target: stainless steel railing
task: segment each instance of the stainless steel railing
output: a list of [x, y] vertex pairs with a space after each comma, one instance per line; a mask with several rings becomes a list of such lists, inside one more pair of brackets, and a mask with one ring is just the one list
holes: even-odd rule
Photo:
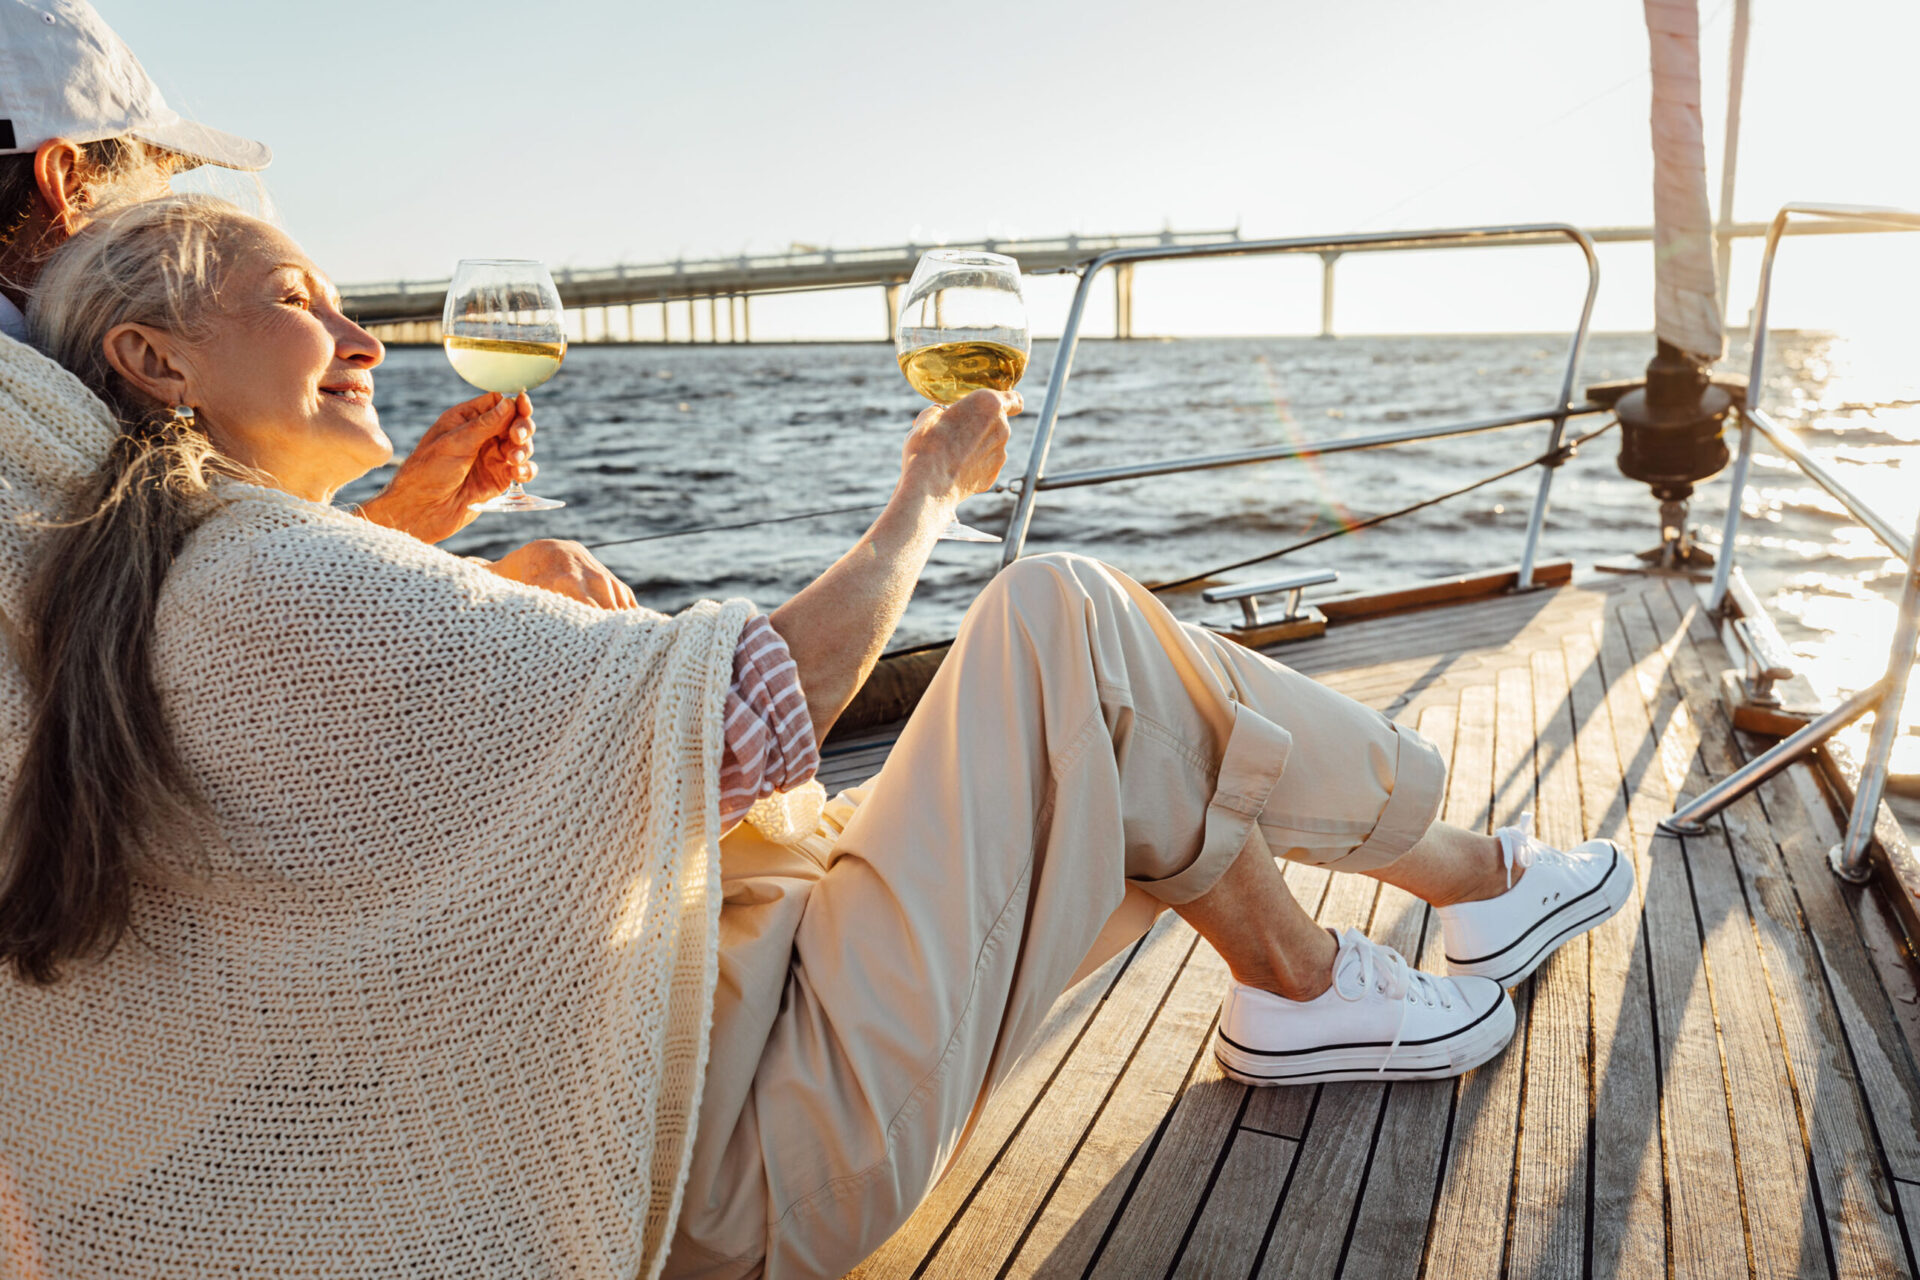
[[1840, 876], [1859, 883], [1869, 878], [1868, 853], [1909, 677], [1920, 641], [1920, 525], [1907, 537], [1848, 486], [1789, 429], [1777, 422], [1761, 406], [1773, 271], [1779, 244], [1794, 215], [1851, 224], [1862, 230], [1920, 231], [1920, 212], [1865, 206], [1790, 204], [1780, 209], [1768, 229], [1754, 313], [1747, 404], [1741, 412], [1741, 430], [1719, 560], [1709, 594], [1709, 609], [1720, 614], [1726, 609], [1755, 436], [1759, 434], [1906, 563], [1905, 580], [1886, 668], [1880, 679], [1676, 809], [1661, 825], [1673, 833], [1698, 834], [1705, 821], [1778, 772], [1807, 755], [1863, 714], [1874, 712], [1873, 730], [1843, 839], [1829, 851], [1829, 862]]
[[[1081, 277], [1059, 343], [1025, 473], [1018, 482], [1018, 499], [1006, 536], [1001, 563], [1009, 564], [1023, 552], [1035, 505], [1042, 491], [1184, 472], [1252, 464], [1308, 454], [1319, 455], [1378, 448], [1544, 422], [1552, 423], [1546, 456], [1559, 452], [1568, 417], [1599, 411], [1599, 406], [1572, 399], [1599, 283], [1599, 269], [1592, 239], [1584, 232], [1568, 224], [1522, 224], [1410, 232], [1391, 232], [1201, 245], [1157, 245], [1109, 250], [1077, 268]], [[1497, 417], [1346, 438], [1292, 443], [1230, 453], [1205, 455], [1047, 475], [1045, 466], [1080, 336], [1081, 323], [1096, 277], [1107, 268], [1144, 262], [1215, 257], [1538, 244], [1542, 237], [1562, 237], [1581, 248], [1589, 274], [1579, 317], [1571, 338], [1559, 396], [1551, 406]], [[1516, 584], [1521, 590], [1531, 587], [1539, 540], [1547, 510], [1555, 464], [1543, 463], [1539, 487], [1531, 511]]]

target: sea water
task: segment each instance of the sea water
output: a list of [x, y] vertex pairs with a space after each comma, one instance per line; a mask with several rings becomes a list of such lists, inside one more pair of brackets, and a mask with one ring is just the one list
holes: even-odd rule
[[[561, 373], [534, 398], [540, 475], [529, 490], [569, 502], [557, 512], [485, 515], [447, 545], [462, 554], [494, 555], [538, 536], [618, 543], [597, 553], [649, 606], [670, 612], [699, 597], [744, 595], [771, 610], [848, 548], [892, 487], [904, 432], [924, 403], [901, 379], [890, 347], [868, 344], [571, 346]], [[1553, 403], [1565, 363], [1564, 336], [1498, 335], [1089, 341], [1078, 350], [1047, 469], [1061, 471], [1361, 434], [1495, 415]], [[1185, 576], [1417, 501], [1539, 454], [1548, 439], [1545, 424], [1390, 449], [1284, 461], [1041, 494], [1028, 550], [1071, 550], [1099, 557], [1146, 581]], [[1860, 688], [1883, 670], [1902, 566], [1764, 442], [1756, 456], [1738, 558], [1823, 693]], [[1902, 530], [1911, 528], [1920, 497], [1920, 365], [1901, 351], [1810, 332], [1773, 336], [1764, 399]], [[1338, 569], [1342, 592], [1516, 563], [1541, 472], [1532, 468], [1466, 496], [1245, 572], [1245, 577], [1307, 566]], [[1645, 486], [1617, 472], [1618, 432], [1596, 439], [1557, 474], [1540, 555], [1588, 566], [1656, 543], [1656, 504]], [[442, 408], [471, 395], [437, 348], [396, 349], [375, 376], [381, 417], [402, 455]], [[969, 601], [998, 567], [999, 547], [941, 543], [893, 645], [949, 638]], [[1639, 375], [1653, 346], [1649, 335], [1596, 335], [1588, 346], [1580, 384]], [[1056, 349], [1037, 342], [1023, 389], [1030, 411], [1016, 420], [1006, 477], [1021, 473]], [[1728, 492], [1724, 477], [1704, 483], [1692, 506], [1707, 545], [1715, 546]], [[988, 494], [965, 504], [965, 521], [997, 533], [1013, 507], [1011, 497]], [[657, 536], [864, 503], [860, 512], [744, 529]], [[341, 495], [362, 498], [385, 480], [381, 472]], [[1575, 418], [1569, 432], [1592, 430], [1605, 417]], [[1734, 335], [1731, 361], [1744, 368], [1742, 335]]]

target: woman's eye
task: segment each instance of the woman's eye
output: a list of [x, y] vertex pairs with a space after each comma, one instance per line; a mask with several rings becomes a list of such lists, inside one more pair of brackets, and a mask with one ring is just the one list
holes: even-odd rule
[[304, 294], [293, 293], [284, 297], [282, 302], [305, 309], [309, 308], [312, 300]]

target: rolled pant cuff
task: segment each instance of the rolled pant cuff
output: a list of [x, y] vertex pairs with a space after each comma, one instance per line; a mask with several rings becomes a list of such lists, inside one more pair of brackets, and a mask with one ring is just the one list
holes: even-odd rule
[[1193, 861], [1176, 874], [1160, 879], [1130, 878], [1145, 891], [1171, 907], [1191, 902], [1211, 889], [1246, 846], [1259, 815], [1263, 812], [1287, 761], [1293, 739], [1287, 731], [1242, 704], [1235, 704], [1233, 725], [1217, 773], [1214, 793], [1206, 813], [1201, 847]]
[[1343, 863], [1356, 858], [1369, 867], [1381, 867], [1401, 857], [1423, 837], [1437, 818], [1446, 793], [1446, 764], [1436, 748], [1412, 730], [1395, 725], [1398, 748], [1393, 790], [1374, 828], [1365, 841]]

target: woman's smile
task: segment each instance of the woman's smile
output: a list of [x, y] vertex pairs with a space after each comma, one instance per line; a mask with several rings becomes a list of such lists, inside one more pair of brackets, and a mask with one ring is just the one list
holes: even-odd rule
[[330, 381], [321, 385], [319, 389], [323, 395], [355, 405], [371, 408], [373, 399], [373, 381], [371, 376], [357, 371], [349, 371], [336, 376]]

